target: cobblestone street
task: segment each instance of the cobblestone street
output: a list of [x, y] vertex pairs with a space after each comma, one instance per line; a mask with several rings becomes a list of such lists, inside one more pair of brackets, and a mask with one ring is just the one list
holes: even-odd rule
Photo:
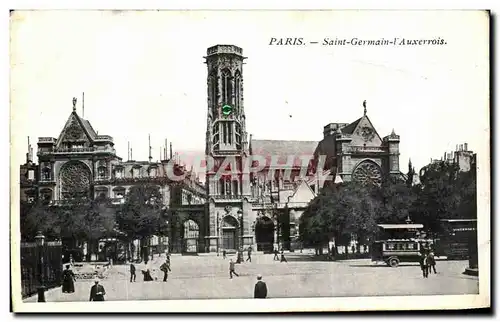
[[[415, 263], [404, 264], [396, 268], [372, 264], [369, 259], [339, 261], [335, 262], [312, 261], [310, 257], [304, 254], [288, 255], [288, 263], [273, 262], [273, 255], [254, 255], [252, 262], [236, 265], [236, 272], [241, 275], [229, 280], [228, 269], [228, 261], [216, 256], [172, 256], [172, 270], [166, 283], [162, 282], [162, 276], [158, 270], [153, 272], [153, 277], [158, 277], [157, 281], [143, 282], [139, 268], [135, 284], [128, 281], [128, 265], [116, 265], [108, 273], [108, 278], [101, 281], [106, 290], [106, 300], [208, 299], [239, 298], [252, 298], [257, 274], [261, 274], [268, 286], [268, 298], [298, 297], [364, 296], [417, 295], [445, 295], [478, 294], [478, 278], [461, 274], [467, 266], [467, 261], [439, 261], [437, 265], [438, 275], [431, 274], [428, 279], [423, 279], [420, 267]], [[60, 288], [51, 290], [46, 293], [47, 302], [66, 301], [88, 301], [90, 288], [93, 280], [75, 282], [76, 293], [63, 295]], [[159, 267], [161, 262], [156, 258], [152, 267]], [[26, 302], [36, 302], [36, 296], [24, 300]]]

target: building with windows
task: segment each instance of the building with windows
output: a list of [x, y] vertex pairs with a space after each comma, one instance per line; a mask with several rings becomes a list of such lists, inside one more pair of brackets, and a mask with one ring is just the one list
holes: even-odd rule
[[[224, 249], [228, 251], [251, 247], [256, 251], [271, 251], [276, 248], [293, 248], [298, 234], [299, 219], [309, 203], [325, 184], [324, 176], [330, 176], [333, 182], [356, 180], [367, 183], [380, 184], [384, 176], [399, 175], [399, 136], [394, 133], [381, 138], [366, 113], [366, 102], [363, 116], [351, 123], [332, 123], [324, 126], [322, 141], [257, 140], [247, 133], [244, 102], [243, 49], [233, 45], [218, 45], [208, 48], [205, 60], [207, 67], [207, 123], [204, 152], [214, 160], [214, 166], [206, 170], [204, 186], [194, 175], [187, 175], [180, 184], [172, 184], [167, 175], [168, 166], [174, 158], [170, 144], [170, 157], [158, 162], [133, 160], [131, 148], [126, 161], [117, 156], [110, 136], [97, 134], [88, 121], [77, 115], [73, 101], [73, 111], [58, 138], [41, 137], [38, 143], [38, 164], [33, 163], [33, 151], [29, 144], [26, 164], [21, 166], [21, 200], [41, 198], [54, 202], [67, 198], [69, 192], [98, 197], [107, 197], [119, 203], [133, 185], [144, 182], [157, 184], [167, 205], [173, 212], [169, 225], [170, 248], [172, 252], [218, 252]], [[244, 166], [257, 157], [263, 162], [256, 174]], [[174, 162], [176, 171], [187, 172], [178, 162]], [[221, 169], [230, 172], [219, 175]]]

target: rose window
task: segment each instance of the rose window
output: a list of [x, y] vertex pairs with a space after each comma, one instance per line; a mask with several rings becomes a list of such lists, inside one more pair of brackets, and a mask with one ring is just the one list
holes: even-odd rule
[[353, 179], [357, 182], [367, 185], [381, 185], [382, 181], [382, 174], [379, 166], [373, 163], [369, 162], [364, 162], [358, 166], [355, 170], [353, 174]]
[[60, 177], [61, 181], [62, 191], [66, 193], [80, 193], [89, 191], [90, 183], [90, 179], [91, 173], [87, 166], [79, 162], [73, 163], [67, 163], [62, 167]]

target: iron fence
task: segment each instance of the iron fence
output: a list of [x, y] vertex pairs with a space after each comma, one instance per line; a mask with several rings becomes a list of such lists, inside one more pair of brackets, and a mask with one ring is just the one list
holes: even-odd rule
[[43, 246], [39, 246], [35, 243], [21, 243], [21, 275], [22, 297], [25, 298], [37, 293], [38, 287], [43, 286], [47, 289], [57, 287], [61, 285], [62, 267], [62, 244], [59, 240], [55, 242], [46, 242]]

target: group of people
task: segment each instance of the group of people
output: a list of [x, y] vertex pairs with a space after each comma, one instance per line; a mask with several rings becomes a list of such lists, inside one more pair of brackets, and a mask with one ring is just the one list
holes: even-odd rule
[[[168, 273], [171, 272], [171, 267], [170, 254], [167, 253], [165, 262], [160, 266], [160, 269], [163, 273], [163, 282], [167, 282], [168, 277]], [[151, 272], [150, 268], [146, 267], [145, 269], [141, 269], [141, 273], [143, 274], [143, 281], [146, 282], [155, 280], [152, 275]], [[132, 261], [130, 264], [130, 282], [135, 282], [136, 280], [136, 267]]]
[[[75, 274], [71, 269], [71, 265], [67, 264], [63, 272], [62, 277], [62, 293], [75, 293], [75, 287], [74, 283], [76, 280]], [[91, 288], [89, 301], [104, 301], [104, 295], [106, 294], [105, 290], [103, 286], [99, 284], [100, 280], [96, 277], [94, 281], [94, 285]]]
[[423, 274], [423, 278], [428, 278], [429, 273], [435, 272], [433, 273], [437, 275], [436, 266], [436, 262], [434, 253], [432, 249], [430, 248], [423, 248], [420, 257], [420, 266]]

